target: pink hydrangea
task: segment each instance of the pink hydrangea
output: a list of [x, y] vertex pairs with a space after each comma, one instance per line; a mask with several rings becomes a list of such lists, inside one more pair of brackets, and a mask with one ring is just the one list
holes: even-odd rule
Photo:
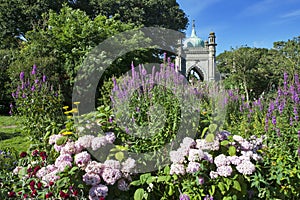
[[175, 174], [180, 175], [178, 174], [184, 175], [185, 173], [185, 169], [183, 164], [179, 164], [175, 163], [171, 165], [170, 172], [171, 175]]
[[116, 169], [120, 170], [121, 166], [119, 161], [115, 160], [106, 160], [104, 163], [105, 166], [107, 167]]
[[95, 137], [92, 135], [85, 135], [83, 136], [79, 138], [78, 137], [78, 141], [79, 145], [83, 147], [84, 148], [90, 148], [93, 140]]
[[200, 161], [204, 158], [204, 154], [202, 150], [200, 149], [190, 149], [189, 153], [188, 160], [192, 162], [196, 161]]
[[95, 151], [104, 146], [106, 146], [107, 142], [108, 143], [105, 136], [100, 136], [102, 137], [95, 137], [91, 142], [91, 147], [93, 151]]
[[87, 185], [91, 185], [94, 186], [99, 184], [101, 180], [100, 176], [98, 174], [92, 173], [87, 173], [83, 176], [83, 180]]
[[85, 169], [86, 172], [89, 173], [95, 173], [100, 175], [105, 167], [104, 164], [99, 163], [95, 161], [90, 161], [87, 165]]
[[240, 164], [236, 166], [236, 168], [238, 171], [239, 172], [244, 175], [251, 175], [255, 170], [255, 165], [251, 162], [248, 160], [243, 160], [241, 164], [240, 162]]
[[75, 155], [75, 162], [78, 167], [86, 167], [86, 166], [91, 159], [91, 158], [90, 154], [86, 151], [84, 151]]
[[113, 144], [116, 138], [114, 133], [112, 132], [107, 132], [105, 137], [107, 141], [109, 144]]
[[121, 178], [123, 179], [118, 180], [117, 185], [118, 189], [122, 191], [128, 191], [129, 189], [129, 184], [124, 180], [126, 179]]
[[56, 135], [51, 135], [49, 138], [49, 144], [55, 144], [58, 139], [62, 137], [64, 137], [60, 134]]
[[71, 154], [71, 155], [76, 153], [76, 147], [74, 142], [73, 141], [69, 141], [64, 145], [66, 146], [62, 147], [60, 153], [63, 154]]
[[231, 166], [219, 166], [217, 169], [218, 176], [219, 175], [225, 177], [227, 177], [231, 175], [232, 174], [232, 170]]
[[102, 176], [103, 180], [108, 184], [111, 185], [115, 184], [116, 181], [122, 177], [122, 173], [119, 170], [111, 168], [104, 168], [103, 173], [102, 171]]
[[215, 156], [214, 162], [217, 167], [228, 165], [230, 164], [230, 160], [228, 159], [227, 158], [224, 154], [222, 154], [218, 155], [216, 158]]
[[60, 163], [56, 165], [58, 171], [62, 172], [62, 170], [63, 172], [68, 165], [71, 169], [72, 166], [72, 163], [69, 161], [61, 161], [63, 162], [58, 162]]
[[60, 163], [65, 161], [72, 162], [73, 160], [72, 156], [69, 154], [62, 154], [58, 157], [57, 158], [55, 162], [55, 167], [57, 167], [61, 164]]
[[98, 184], [100, 185], [96, 185], [92, 187], [89, 191], [89, 199], [92, 200], [99, 200], [100, 197], [106, 197], [108, 193], [108, 187], [106, 185]]
[[200, 167], [200, 163], [194, 162], [189, 162], [187, 167], [186, 170], [187, 173], [194, 173], [198, 171], [199, 171]]
[[129, 158], [126, 159], [122, 164], [121, 172], [122, 171], [124, 173], [128, 173], [132, 172], [136, 165], [135, 160], [129, 157]]

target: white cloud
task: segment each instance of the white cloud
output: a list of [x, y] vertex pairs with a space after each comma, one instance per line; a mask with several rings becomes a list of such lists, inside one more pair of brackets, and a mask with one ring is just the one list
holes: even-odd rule
[[290, 18], [299, 17], [300, 15], [300, 9], [296, 10], [295, 10], [291, 12], [284, 14], [279, 17], [283, 18]]

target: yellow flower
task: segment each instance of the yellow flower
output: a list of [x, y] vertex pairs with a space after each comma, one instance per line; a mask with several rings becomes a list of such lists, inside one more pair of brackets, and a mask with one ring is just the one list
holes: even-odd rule
[[79, 102], [74, 102], [73, 104], [77, 105], [81, 103]]
[[67, 132], [63, 132], [62, 135], [69, 135], [74, 134], [72, 132], [68, 131]]
[[69, 107], [70, 106], [64, 106], [63, 109], [67, 110]]
[[71, 111], [68, 111], [64, 112], [64, 114], [69, 114], [70, 112]]
[[67, 119], [71, 119], [73, 117], [71, 116], [67, 116]]
[[74, 108], [69, 112], [74, 113], [78, 113], [78, 109], [76, 108]]

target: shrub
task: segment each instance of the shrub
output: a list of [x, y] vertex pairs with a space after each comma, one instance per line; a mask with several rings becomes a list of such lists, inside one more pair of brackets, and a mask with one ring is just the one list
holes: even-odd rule
[[11, 113], [21, 116], [23, 126], [22, 133], [25, 135], [38, 142], [42, 142], [46, 140], [45, 136], [49, 136], [50, 133], [57, 133], [59, 125], [64, 122], [65, 119], [63, 115], [62, 108], [63, 99], [59, 89], [57, 90], [47, 81], [47, 77], [45, 75], [39, 74], [37, 67], [34, 65], [30, 74], [27, 79], [24, 72], [20, 72], [20, 83], [15, 92], [11, 93], [15, 101], [15, 105], [11, 111]]

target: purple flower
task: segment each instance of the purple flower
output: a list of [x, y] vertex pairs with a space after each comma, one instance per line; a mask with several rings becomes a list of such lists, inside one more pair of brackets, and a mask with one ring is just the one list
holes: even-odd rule
[[203, 177], [198, 177], [198, 183], [201, 185], [203, 185], [205, 181]]
[[185, 194], [180, 194], [179, 200], [190, 200], [189, 196]]
[[45, 76], [47, 75], [43, 75], [42, 80], [42, 82], [46, 82], [47, 77]]
[[207, 196], [203, 199], [206, 200], [213, 200], [213, 196], [205, 195]]
[[36, 74], [37, 67], [34, 63], [31, 74], [34, 75]]
[[22, 71], [20, 74], [20, 79], [23, 83], [24, 79], [25, 73]]
[[272, 123], [275, 127], [276, 125], [276, 116], [273, 116], [272, 119]]
[[35, 91], [35, 87], [34, 85], [31, 87], [31, 91]]

